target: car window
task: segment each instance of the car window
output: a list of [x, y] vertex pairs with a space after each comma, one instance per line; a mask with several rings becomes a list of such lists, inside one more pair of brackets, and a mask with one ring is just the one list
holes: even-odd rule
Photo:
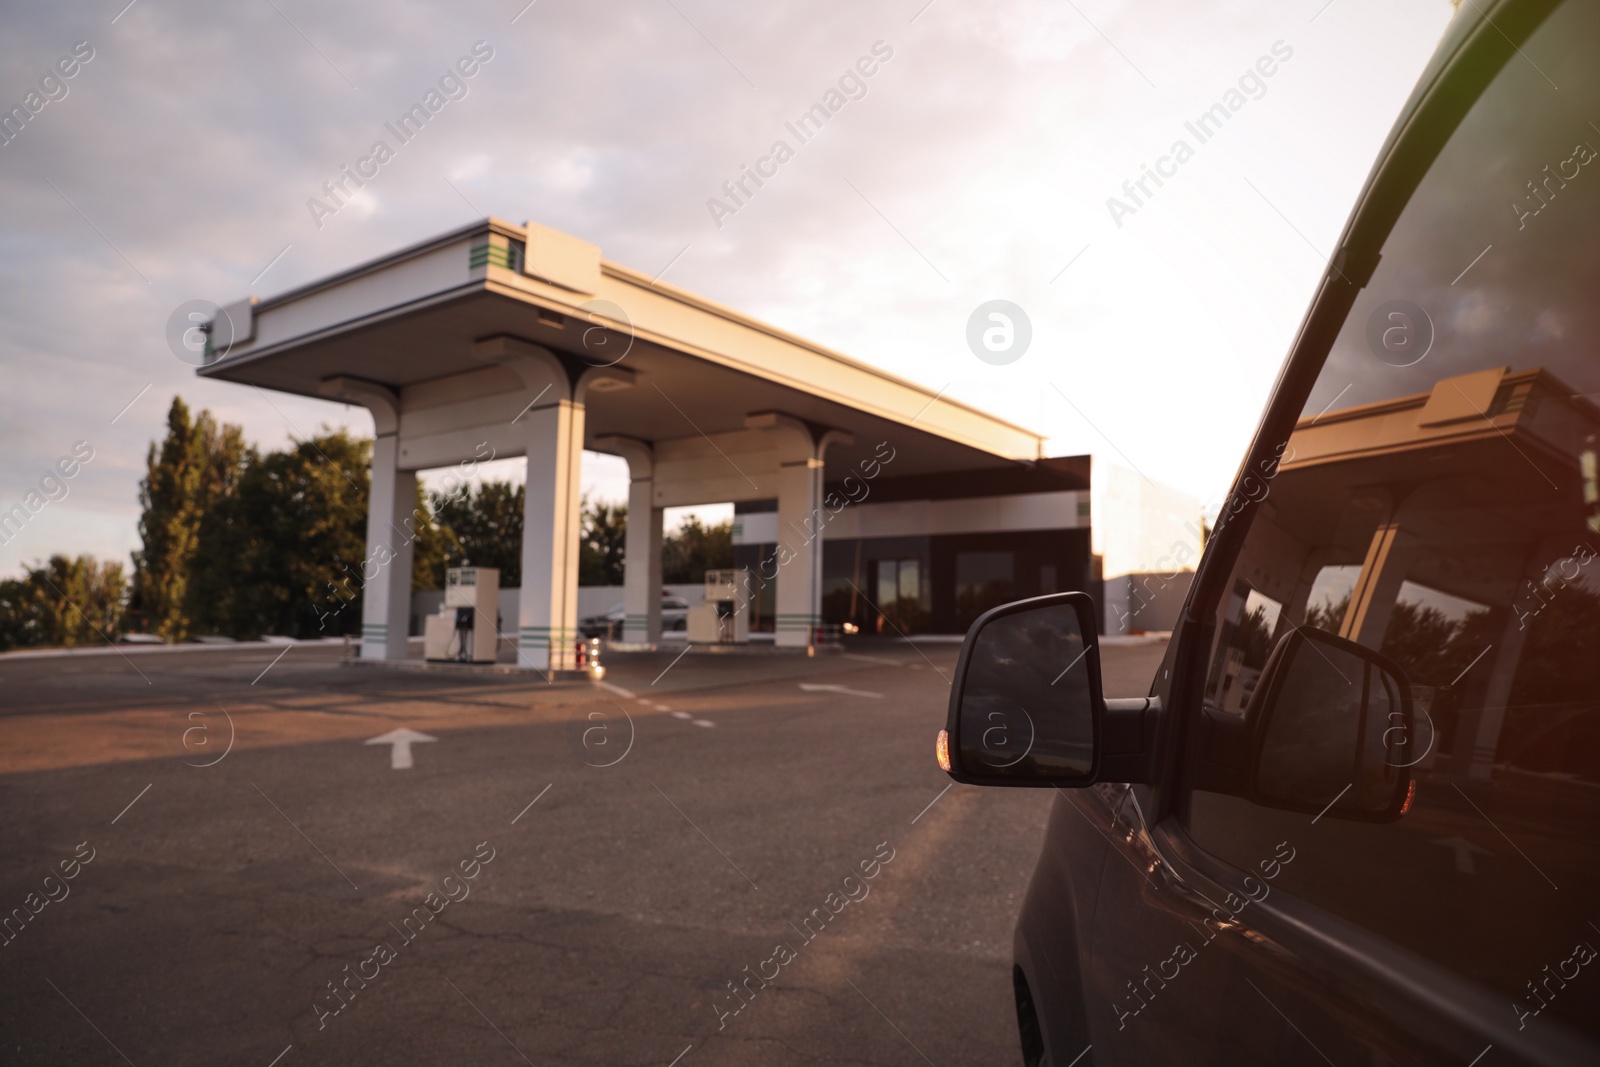
[[[1413, 715], [1382, 711], [1382, 760], [1409, 773], [1415, 790], [1403, 815], [1386, 822], [1294, 811], [1249, 799], [1293, 787], [1335, 800], [1356, 776], [1321, 763], [1284, 721], [1264, 794], [1220, 788], [1202, 772], [1205, 744], [1190, 743], [1179, 815], [1199, 846], [1245, 870], [1286, 841], [1298, 858], [1272, 883], [1489, 987], [1520, 1026], [1562, 1024], [1600, 1032], [1600, 967], [1588, 967], [1600, 934], [1600, 561], [1600, 134], [1600, 68], [1593, 61], [1600, 5], [1565, 3], [1525, 40], [1459, 126], [1396, 223], [1377, 268], [1333, 345], [1258, 509], [1214, 620], [1201, 717], [1249, 728], [1258, 684], [1275, 648], [1298, 630], [1324, 630], [1379, 652], [1399, 667]], [[1379, 713], [1342, 693], [1338, 673], [1318, 668], [1285, 673], [1282, 688], [1298, 692], [1297, 714], [1328, 716]]]

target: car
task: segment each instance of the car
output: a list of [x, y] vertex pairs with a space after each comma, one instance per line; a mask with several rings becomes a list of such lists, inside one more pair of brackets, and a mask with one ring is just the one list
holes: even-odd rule
[[[621, 640], [626, 615], [625, 604], [617, 603], [603, 614], [584, 618], [579, 622], [579, 632], [586, 637], [601, 637], [611, 640]], [[688, 605], [687, 599], [679, 596], [663, 593], [661, 600], [661, 624], [663, 633], [686, 632]]]
[[[1064, 1067], [1146, 1064], [1600, 1064], [1600, 301], [1600, 5], [1569, 0], [1468, 0], [1456, 16], [1379, 156], [1326, 269], [1200, 560], [1183, 610], [1148, 693], [1103, 695], [1093, 598], [1058, 593], [991, 609], [972, 625], [960, 654], [936, 758], [958, 783], [1053, 789], [1047, 833], [1015, 928], [1012, 975], [1023, 1063]], [[984, 846], [969, 841], [960, 862], [973, 862]]]

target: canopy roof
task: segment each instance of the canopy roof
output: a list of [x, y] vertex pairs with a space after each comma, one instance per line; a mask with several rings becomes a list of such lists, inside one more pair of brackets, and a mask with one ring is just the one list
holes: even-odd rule
[[1043, 456], [1043, 436], [626, 267], [599, 259], [599, 248], [537, 224], [521, 227], [490, 218], [267, 300], [245, 299], [225, 309], [211, 328], [215, 354], [199, 374], [307, 396], [320, 396], [323, 381], [343, 376], [379, 383], [401, 394], [468, 374], [480, 380], [488, 365], [473, 356], [474, 341], [499, 336], [515, 336], [557, 352], [575, 376], [587, 366], [612, 364], [632, 377], [599, 381], [587, 394], [585, 445], [612, 433], [654, 441], [740, 430], [750, 412], [777, 411], [853, 435], [854, 443], [833, 446], [828, 462], [850, 464], [871, 455], [876, 442], [893, 438], [898, 471], [907, 474], [992, 467], [997, 458], [1031, 461]]

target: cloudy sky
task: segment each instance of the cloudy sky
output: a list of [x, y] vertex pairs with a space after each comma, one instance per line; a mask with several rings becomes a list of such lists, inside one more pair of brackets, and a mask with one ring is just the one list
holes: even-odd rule
[[[69, 489], [0, 549], [0, 574], [58, 551], [124, 558], [137, 544], [137, 481], [175, 393], [276, 448], [325, 424], [371, 433], [365, 411], [198, 380], [168, 349], [165, 324], [180, 303], [273, 294], [487, 215], [546, 223], [599, 244], [607, 258], [651, 273], [1048, 434], [1053, 454], [1090, 452], [1213, 502], [1221, 497], [1355, 193], [1452, 12], [1448, 0], [1051, 0], [862, 0], [750, 5], [703, 0], [371, 2], [99, 0], [0, 9], [0, 109], [24, 106], [62, 57], [91, 52], [0, 154], [0, 511], [11, 508], [79, 440], [95, 453]], [[493, 55], [440, 114], [337, 214], [317, 219], [307, 204], [478, 41]], [[978, 361], [965, 343], [968, 316], [991, 298], [1017, 303], [1033, 324], [1029, 351], [1007, 367]], [[816, 138], [801, 146], [784, 130], [877, 44], [892, 54]], [[781, 137], [796, 153], [737, 213], [716, 218], [707, 201]], [[1114, 218], [1107, 203], [1183, 139], [1193, 152], [1130, 213]], [[1239, 86], [1264, 56], [1273, 75], [1247, 78], [1228, 125], [1203, 145], [1184, 126]], [[589, 456], [585, 482], [600, 496], [623, 495], [620, 464]]]

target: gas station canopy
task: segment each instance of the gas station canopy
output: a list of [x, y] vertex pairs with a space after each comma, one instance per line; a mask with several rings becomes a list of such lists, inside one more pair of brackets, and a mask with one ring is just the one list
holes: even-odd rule
[[626, 569], [627, 638], [644, 642], [659, 638], [662, 513], [667, 506], [775, 500], [783, 564], [776, 578], [776, 644], [810, 647], [819, 620], [825, 471], [875, 473], [891, 462], [895, 477], [988, 471], [1044, 458], [1042, 436], [631, 269], [602, 260], [597, 246], [533, 222], [520, 227], [490, 218], [270, 299], [247, 298], [220, 310], [209, 326], [205, 377], [360, 404], [372, 411], [375, 429], [363, 607], [363, 658], [396, 659], [406, 656], [415, 472], [489, 457], [528, 457], [518, 626], [519, 661], [538, 669], [570, 667], [576, 630], [580, 463], [583, 449], [621, 454], [631, 467]]

